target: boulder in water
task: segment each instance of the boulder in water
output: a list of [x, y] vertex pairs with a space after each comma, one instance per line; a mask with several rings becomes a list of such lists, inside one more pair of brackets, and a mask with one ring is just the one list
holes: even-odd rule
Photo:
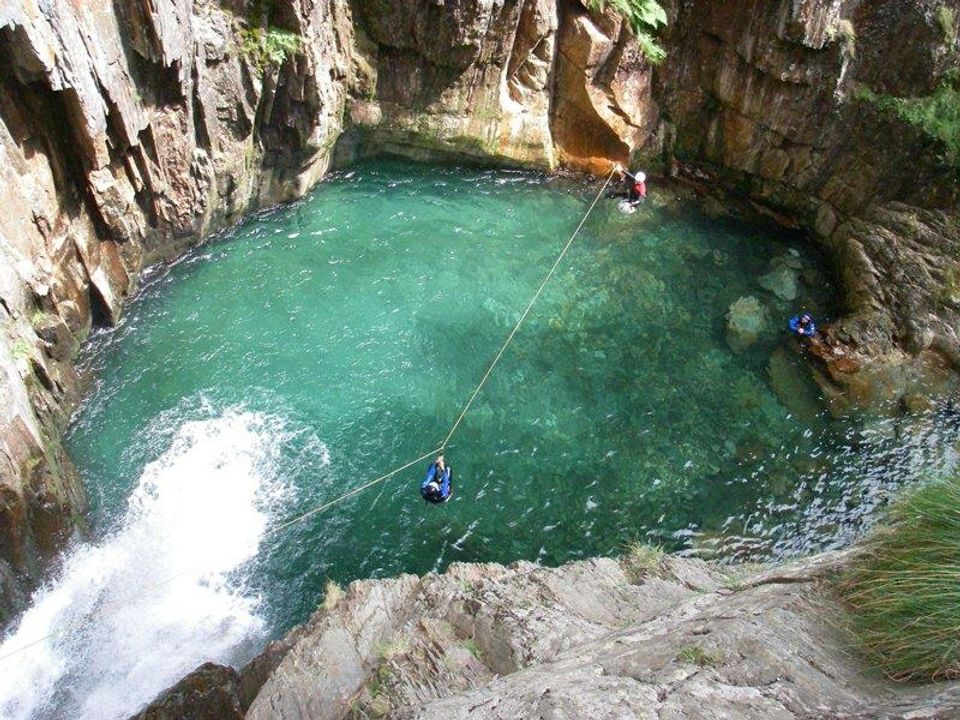
[[782, 300], [789, 301], [795, 300], [797, 296], [797, 274], [796, 270], [786, 264], [781, 264], [759, 279], [759, 285], [772, 293]]
[[774, 351], [769, 360], [767, 368], [768, 379], [771, 388], [781, 403], [788, 411], [807, 424], [814, 423], [822, 408], [818, 398], [817, 389], [811, 377], [809, 370], [801, 361], [799, 356], [790, 354], [781, 347]]
[[740, 353], [757, 341], [767, 325], [767, 315], [763, 304], [753, 296], [747, 296], [738, 298], [730, 307], [727, 314], [727, 341], [733, 352]]

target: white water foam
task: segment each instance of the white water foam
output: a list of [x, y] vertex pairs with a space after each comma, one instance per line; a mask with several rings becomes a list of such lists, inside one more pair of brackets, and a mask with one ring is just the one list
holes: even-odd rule
[[228, 663], [246, 659], [265, 634], [256, 598], [242, 593], [242, 566], [254, 557], [267, 525], [266, 496], [274, 489], [281, 438], [261, 414], [234, 411], [215, 419], [187, 422], [177, 432], [168, 451], [145, 468], [118, 530], [96, 544], [84, 544], [68, 553], [59, 579], [38, 591], [15, 632], [0, 645], [0, 658], [51, 633], [51, 637], [0, 662], [0, 717], [15, 720], [50, 718], [108, 719], [129, 717], [159, 692], [205, 661]]

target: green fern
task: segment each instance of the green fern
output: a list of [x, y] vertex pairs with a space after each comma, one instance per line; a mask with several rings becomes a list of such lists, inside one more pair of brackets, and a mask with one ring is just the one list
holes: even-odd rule
[[666, 53], [655, 37], [656, 31], [667, 24], [668, 18], [665, 9], [655, 0], [584, 0], [586, 7], [591, 10], [601, 12], [609, 8], [623, 17], [631, 27], [641, 50], [647, 59], [654, 64], [658, 64], [665, 59]]
[[272, 65], [280, 65], [289, 58], [298, 55], [302, 52], [303, 39], [300, 35], [274, 27], [270, 27], [265, 30], [260, 27], [245, 27], [240, 32], [240, 51], [260, 70]]

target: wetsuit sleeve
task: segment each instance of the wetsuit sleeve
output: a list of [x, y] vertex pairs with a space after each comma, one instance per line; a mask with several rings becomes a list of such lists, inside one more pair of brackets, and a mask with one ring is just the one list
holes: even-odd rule
[[443, 475], [441, 486], [441, 495], [446, 499], [451, 495], [452, 489], [452, 467], [447, 467]]
[[436, 475], [437, 470], [436, 463], [432, 463], [429, 467], [425, 478], [421, 484], [421, 490], [434, 479]]

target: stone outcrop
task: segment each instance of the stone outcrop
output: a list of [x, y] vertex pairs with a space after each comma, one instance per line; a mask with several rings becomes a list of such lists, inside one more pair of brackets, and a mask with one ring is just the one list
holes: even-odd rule
[[609, 171], [611, 160], [627, 166], [632, 154], [642, 150], [655, 140], [654, 132], [659, 122], [658, 109], [652, 94], [653, 67], [642, 54], [626, 22], [612, 14], [600, 15], [584, 13], [579, 5], [566, 3], [557, 47], [554, 96], [551, 127], [559, 159], [565, 166], [601, 175]]
[[[454, 564], [444, 574], [354, 582], [333, 606], [319, 610], [307, 624], [295, 630], [289, 649], [263, 683], [243, 717], [252, 720], [326, 720], [383, 717], [410, 719], [489, 718], [764, 718], [909, 717], [948, 718], [960, 713], [960, 684], [905, 688], [864, 672], [848, 650], [836, 606], [819, 588], [820, 576], [835, 569], [843, 556], [827, 554], [784, 569], [748, 573], [721, 570], [704, 562], [668, 557], [639, 565], [607, 559], [576, 562], [550, 569], [521, 562], [513, 566]], [[185, 681], [164, 695], [139, 718], [182, 717], [157, 713], [175, 697], [182, 697]], [[208, 717], [204, 697], [219, 705], [224, 697], [209, 686], [189, 708], [194, 717]], [[235, 672], [222, 683], [223, 694], [236, 693]]]
[[137, 715], [133, 720], [242, 720], [244, 713], [241, 697], [239, 675], [234, 669], [212, 663], [205, 663], [166, 691], [147, 708]]
[[[825, 372], [818, 379], [839, 407], [875, 405], [909, 398], [911, 394], [950, 394], [957, 391], [956, 369], [960, 368], [960, 344], [957, 337], [960, 314], [960, 218], [939, 210], [925, 210], [897, 202], [872, 207], [861, 217], [847, 220], [830, 239], [846, 292], [850, 312], [834, 323], [811, 349], [822, 362]], [[878, 356], [886, 359], [880, 366], [874, 361]]]
[[[28, 1], [0, 7], [0, 285], [0, 500], [0, 607], [10, 607], [23, 580], [37, 574], [44, 559], [72, 529], [85, 508], [83, 491], [57, 441], [80, 391], [73, 356], [93, 324], [116, 322], [144, 264], [176, 253], [255, 208], [302, 195], [325, 172], [341, 125], [352, 45], [352, 24], [346, 2], [272, 2], [269, 16], [256, 10], [262, 3], [169, 0], [160, 4], [135, 0], [95, 0], [78, 4]], [[243, 29], [282, 27], [303, 37], [302, 51], [280, 63], [263, 61]]]
[[[843, 274], [847, 316], [834, 324], [813, 352], [822, 361], [818, 379], [842, 404], [888, 398], [944, 381], [960, 356], [952, 291], [958, 184], [941, 142], [858, 96], [857, 86], [901, 96], [930, 94], [957, 64], [958, 27], [946, 27], [940, 0], [738, 0], [724, 3], [665, 1], [671, 21], [662, 38], [668, 60], [655, 68], [644, 58], [625, 23], [613, 13], [589, 12], [580, 0], [95, 0], [79, 3], [26, 1], [0, 6], [0, 390], [0, 607], [10, 607], [82, 517], [85, 495], [58, 441], [81, 390], [73, 356], [92, 326], [116, 323], [145, 263], [170, 257], [254, 209], [300, 196], [335, 162], [382, 150], [422, 157], [446, 155], [541, 167], [606, 172], [612, 161], [642, 161], [711, 190], [738, 197], [787, 224], [808, 229], [851, 268]], [[300, 36], [300, 49], [279, 59], [267, 49], [278, 31]]]
[[[900, 397], [920, 382], [942, 387], [944, 364], [957, 368], [956, 316], [949, 303], [941, 302], [944, 274], [953, 263], [957, 221], [925, 214], [929, 209], [956, 216], [960, 193], [955, 163], [942, 159], [949, 154], [942, 142], [859, 96], [862, 88], [907, 98], [929, 95], [959, 63], [957, 29], [960, 13], [941, 15], [939, 2], [811, 0], [807, 2], [748, 1], [721, 3], [673, 2], [668, 43], [670, 59], [656, 75], [654, 93], [661, 111], [664, 158], [674, 173], [700, 185], [745, 198], [781, 222], [808, 229], [832, 251], [841, 276], [847, 314], [827, 339], [841, 364], [826, 362], [820, 380], [841, 408]], [[891, 220], [891, 212], [928, 226]]]

